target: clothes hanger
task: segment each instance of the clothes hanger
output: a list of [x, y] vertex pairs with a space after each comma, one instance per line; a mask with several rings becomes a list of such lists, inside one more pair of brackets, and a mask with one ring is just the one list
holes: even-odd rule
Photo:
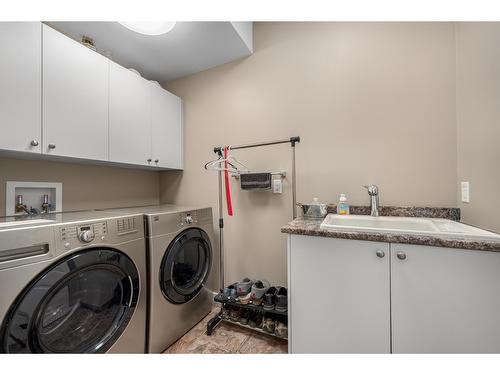
[[[248, 167], [243, 164], [236, 159], [230, 152], [230, 146], [226, 146], [228, 150], [228, 154], [226, 158], [222, 155], [217, 159], [209, 162], [205, 164], [205, 169], [209, 170], [222, 171], [227, 171], [230, 173], [235, 174], [248, 173], [249, 171]], [[228, 167], [223, 167], [226, 162]]]

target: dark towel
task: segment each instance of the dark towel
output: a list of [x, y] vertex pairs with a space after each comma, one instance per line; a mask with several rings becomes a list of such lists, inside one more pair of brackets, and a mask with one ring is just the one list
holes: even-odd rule
[[246, 173], [240, 175], [241, 189], [244, 190], [266, 190], [271, 189], [271, 180], [272, 178], [271, 173]]

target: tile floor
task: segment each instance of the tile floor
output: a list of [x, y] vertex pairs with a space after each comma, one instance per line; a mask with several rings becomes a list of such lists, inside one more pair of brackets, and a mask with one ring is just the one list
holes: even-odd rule
[[206, 336], [206, 324], [214, 315], [220, 311], [220, 307], [215, 307], [210, 314], [164, 352], [166, 354], [268, 354], [277, 354], [288, 353], [287, 341], [257, 333], [222, 321], [215, 329], [211, 336]]

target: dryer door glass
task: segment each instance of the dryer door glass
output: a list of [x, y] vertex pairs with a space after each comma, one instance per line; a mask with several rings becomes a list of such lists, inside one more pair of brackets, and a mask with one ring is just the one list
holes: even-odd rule
[[107, 351], [118, 338], [128, 324], [138, 299], [139, 283], [137, 270], [131, 260], [122, 253], [108, 249], [95, 249], [72, 255], [47, 270], [24, 291], [4, 322], [3, 347], [4, 352], [41, 353], [91, 353]]
[[163, 258], [160, 271], [160, 283], [163, 294], [170, 301], [178, 304], [187, 302], [197, 295], [202, 288], [208, 277], [211, 266], [212, 256], [212, 252], [210, 240], [206, 232], [198, 228], [190, 228], [180, 233], [170, 244]]

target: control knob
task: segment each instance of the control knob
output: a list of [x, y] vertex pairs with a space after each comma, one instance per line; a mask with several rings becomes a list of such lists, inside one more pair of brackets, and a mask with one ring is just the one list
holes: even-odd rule
[[87, 243], [95, 239], [93, 238], [95, 237], [93, 232], [89, 230], [83, 230], [79, 235], [80, 242], [81, 241]]
[[188, 224], [192, 224], [194, 220], [193, 220], [192, 216], [188, 214], [185, 218], [185, 222]]

